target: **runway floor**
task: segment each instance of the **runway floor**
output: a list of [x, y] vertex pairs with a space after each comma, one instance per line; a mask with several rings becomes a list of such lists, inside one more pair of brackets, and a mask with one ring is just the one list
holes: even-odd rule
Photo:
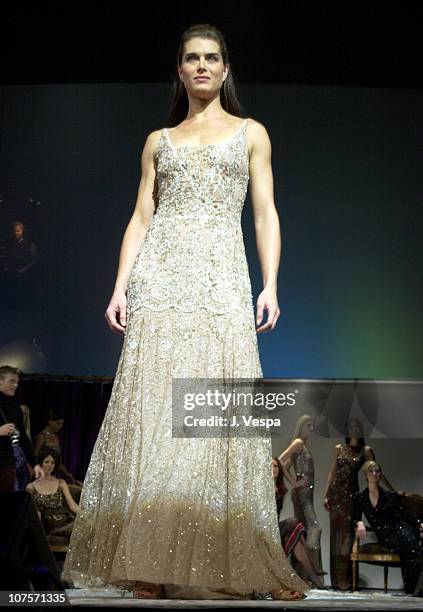
[[386, 594], [382, 591], [368, 590], [351, 593], [344, 593], [332, 591], [311, 590], [306, 599], [295, 602], [289, 602], [262, 600], [212, 600], [187, 600], [167, 599], [147, 600], [133, 599], [131, 593], [125, 592], [122, 598], [122, 592], [117, 590], [99, 591], [90, 591], [83, 589], [67, 589], [67, 593], [71, 606], [100, 607], [137, 607], [151, 609], [167, 609], [171, 610], [190, 609], [217, 609], [262, 609], [335, 611], [358, 610], [362, 611], [369, 610], [419, 610], [423, 611], [423, 598], [407, 595], [400, 591], [390, 591]]

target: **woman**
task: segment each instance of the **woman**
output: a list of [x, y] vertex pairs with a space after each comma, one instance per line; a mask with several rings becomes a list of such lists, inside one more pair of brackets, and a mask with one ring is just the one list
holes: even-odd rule
[[333, 588], [341, 590], [350, 590], [352, 586], [352, 569], [350, 557], [354, 536], [352, 523], [353, 495], [359, 490], [358, 477], [359, 470], [366, 461], [374, 460], [375, 456], [371, 447], [365, 444], [362, 424], [358, 419], [352, 418], [347, 423], [347, 430], [348, 434], [345, 440], [345, 444], [339, 444], [335, 447], [333, 461], [328, 477], [326, 491], [324, 498], [324, 506], [330, 513], [330, 563], [331, 581]]
[[354, 509], [353, 518], [361, 544], [366, 540], [366, 528], [361, 519], [364, 513], [380, 544], [391, 551], [400, 555], [401, 569], [406, 592], [413, 593], [420, 575], [423, 570], [423, 548], [421, 544], [421, 539], [423, 535], [423, 524], [407, 507], [398, 493], [384, 490], [379, 484], [382, 478], [382, 470], [379, 464], [374, 461], [370, 461], [363, 466], [363, 471], [369, 487], [355, 494], [353, 499]]
[[[296, 518], [287, 518], [289, 519], [279, 520], [279, 527], [282, 544], [285, 553], [288, 557], [292, 554], [296, 561], [300, 566], [299, 573], [310, 581], [312, 585], [319, 589], [324, 588], [324, 584], [313, 558], [312, 553], [306, 541], [305, 536], [306, 530], [304, 524]], [[284, 484], [284, 476], [288, 477], [287, 471], [277, 457], [273, 457], [272, 462], [272, 467], [278, 516], [279, 518], [283, 505], [283, 499], [287, 491]]]
[[321, 547], [320, 543], [321, 531], [314, 507], [314, 462], [311, 454], [307, 447], [307, 441], [315, 426], [315, 420], [308, 415], [303, 415], [298, 420], [294, 432], [293, 439], [288, 448], [280, 454], [279, 459], [289, 473], [290, 469], [294, 467], [295, 479], [291, 493], [295, 517], [305, 525], [307, 536], [307, 545], [313, 557], [314, 564], [319, 574], [323, 575], [321, 556]]
[[50, 449], [46, 447], [38, 454], [38, 461], [44, 472], [45, 476], [36, 481], [27, 485], [26, 490], [32, 495], [39, 517], [42, 522], [46, 532], [49, 537], [56, 536], [69, 540], [73, 528], [75, 515], [78, 513], [79, 508], [73, 499], [66, 481], [57, 478], [54, 474], [56, 466], [60, 464], [60, 458], [54, 449]]
[[[64, 417], [50, 410], [48, 414], [48, 422], [44, 429], [38, 433], [35, 440], [34, 451], [37, 455], [44, 447], [52, 448], [55, 449], [59, 457], [61, 456], [61, 451], [59, 433], [62, 429], [64, 424]], [[55, 468], [59, 475], [68, 482], [75, 493], [79, 495], [82, 484], [81, 482], [76, 480], [72, 474], [70, 473], [62, 462], [62, 463]]]
[[[298, 599], [307, 587], [296, 575], [281, 551], [270, 469], [271, 439], [210, 438], [206, 439], [172, 438], [172, 378], [256, 378], [262, 376], [256, 333], [274, 329], [279, 315], [276, 284], [280, 252], [279, 220], [273, 200], [270, 142], [265, 128], [255, 120], [242, 120], [224, 39], [217, 29], [205, 24], [191, 27], [183, 34], [178, 52], [173, 106], [168, 128], [149, 134], [142, 155], [142, 175], [135, 210], [123, 238], [115, 289], [105, 316], [113, 332], [126, 335], [111, 398], [92, 456], [81, 498], [81, 511], [77, 518], [63, 576], [81, 585], [118, 584], [134, 589], [137, 597], [250, 597], [254, 590], [272, 590], [274, 598]], [[249, 177], [255, 217], [259, 255], [262, 264], [264, 288], [259, 297], [255, 330], [251, 290], [240, 222]], [[268, 313], [267, 322], [262, 322], [264, 308]]]

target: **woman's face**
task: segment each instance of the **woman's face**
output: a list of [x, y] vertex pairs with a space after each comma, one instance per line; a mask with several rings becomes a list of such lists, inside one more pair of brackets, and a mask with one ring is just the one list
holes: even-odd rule
[[361, 424], [357, 419], [352, 419], [348, 424], [348, 429], [349, 437], [352, 438], [361, 438], [363, 435]]
[[366, 474], [368, 482], [371, 483], [379, 483], [380, 480], [382, 475], [380, 467], [376, 465], [377, 466], [373, 466], [368, 469]]
[[57, 433], [62, 429], [64, 423], [64, 419], [60, 419], [58, 420], [50, 420], [49, 423], [49, 428], [52, 432]]
[[211, 39], [195, 37], [185, 43], [183, 52], [181, 65], [178, 67], [179, 75], [184, 84], [187, 93], [203, 99], [209, 98], [218, 91], [220, 91], [223, 82], [227, 75], [228, 67], [224, 66], [222, 55], [219, 44], [215, 41]]
[[307, 438], [313, 431], [315, 427], [315, 423], [313, 419], [306, 421], [303, 425], [300, 432], [300, 437], [303, 438]]
[[273, 478], [276, 479], [279, 473], [279, 467], [276, 461], [272, 460], [272, 470]]
[[54, 458], [50, 455], [48, 455], [43, 461], [41, 466], [45, 473], [50, 475], [54, 470], [55, 466], [55, 462]]

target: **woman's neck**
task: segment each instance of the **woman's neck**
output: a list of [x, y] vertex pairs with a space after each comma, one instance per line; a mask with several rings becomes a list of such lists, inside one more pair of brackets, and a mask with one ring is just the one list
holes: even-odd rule
[[376, 483], [368, 483], [368, 487], [369, 493], [374, 494], [374, 493], [378, 493], [379, 489], [379, 485]]
[[189, 106], [186, 120], [190, 120], [196, 123], [200, 124], [205, 121], [223, 117], [227, 115], [221, 104], [219, 94], [213, 100], [205, 100], [189, 97]]

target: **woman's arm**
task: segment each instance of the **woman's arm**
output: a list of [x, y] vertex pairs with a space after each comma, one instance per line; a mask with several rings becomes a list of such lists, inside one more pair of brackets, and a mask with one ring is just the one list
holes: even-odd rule
[[126, 321], [126, 296], [127, 282], [135, 260], [155, 210], [156, 190], [156, 174], [154, 160], [154, 154], [162, 131], [158, 130], [149, 134], [145, 143], [141, 159], [141, 176], [135, 208], [124, 235], [120, 251], [118, 270], [113, 294], [105, 315], [106, 320], [113, 332], [121, 335], [125, 333]]
[[292, 488], [296, 488], [295, 487], [297, 483], [296, 478], [293, 478], [290, 472], [290, 468], [292, 467], [292, 458], [294, 453], [300, 452], [302, 447], [303, 443], [301, 439], [297, 438], [298, 439], [293, 440], [289, 446], [279, 455], [279, 460], [283, 467], [284, 473], [286, 477]]
[[297, 483], [296, 479], [294, 479], [285, 465], [286, 464], [281, 463], [282, 467], [282, 470], [285, 478], [289, 483], [291, 487], [291, 488], [295, 488]]
[[335, 446], [332, 464], [330, 469], [327, 481], [326, 489], [324, 495], [324, 506], [326, 510], [330, 510], [329, 502], [328, 497], [328, 492], [332, 483], [335, 472], [337, 460], [341, 447], [341, 445], [339, 444]]
[[60, 479], [60, 485], [62, 489], [66, 502], [70, 510], [75, 514], [77, 514], [79, 510], [79, 506], [74, 500], [70, 492], [69, 488], [65, 480]]
[[357, 535], [361, 544], [365, 543], [367, 534], [366, 527], [362, 519], [362, 516], [364, 511], [362, 493], [363, 492], [357, 491], [353, 494], [352, 501], [352, 508], [351, 519]]
[[[34, 487], [32, 483], [29, 483], [26, 487], [26, 492], [30, 493], [32, 497], [35, 491]], [[41, 513], [36, 507], [36, 510], [39, 520], [42, 521], [42, 518]]]
[[264, 289], [260, 294], [257, 302], [256, 325], [261, 324], [263, 317], [263, 312], [266, 308], [268, 314], [266, 323], [257, 328], [257, 334], [274, 328], [280, 313], [277, 297], [277, 280], [281, 249], [281, 237], [279, 219], [274, 200], [273, 177], [271, 162], [271, 143], [266, 130], [262, 124], [250, 119], [249, 121], [248, 140], [251, 145], [250, 164], [250, 193], [252, 203], [258, 253], [261, 269]]

